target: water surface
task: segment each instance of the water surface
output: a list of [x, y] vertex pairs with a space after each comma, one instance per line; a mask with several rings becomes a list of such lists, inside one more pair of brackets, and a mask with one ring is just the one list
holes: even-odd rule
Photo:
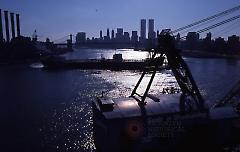
[[[49, 152], [54, 151], [94, 151], [95, 147], [93, 143], [92, 132], [92, 120], [91, 101], [103, 91], [109, 96], [114, 97], [129, 96], [141, 73], [137, 71], [123, 71], [119, 72], [115, 71], [85, 70], [73, 69], [75, 70], [46, 70], [37, 64], [32, 65], [20, 65], [4, 66], [0, 67], [0, 104], [1, 132], [2, 142], [9, 151], [45, 151]], [[240, 61], [221, 59], [205, 59], [185, 58], [202, 93], [209, 106], [223, 97], [226, 93], [240, 78]], [[68, 59], [79, 58], [100, 58], [102, 55], [106, 58], [112, 58], [113, 53], [122, 53], [125, 59], [139, 59], [146, 58], [149, 54], [142, 52], [138, 52], [127, 50], [98, 50], [82, 49], [65, 55]], [[161, 73], [157, 73], [150, 91], [153, 94], [159, 94], [163, 87], [172, 86], [178, 86], [170, 71], [164, 71]], [[144, 92], [144, 85], [137, 91]], [[144, 80], [146, 84], [149, 77]]]

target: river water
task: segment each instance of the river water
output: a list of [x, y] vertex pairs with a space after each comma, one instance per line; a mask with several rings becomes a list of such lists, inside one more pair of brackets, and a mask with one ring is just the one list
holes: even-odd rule
[[[119, 72], [115, 71], [85, 70], [73, 69], [75, 70], [47, 70], [37, 63], [29, 65], [9, 65], [0, 67], [0, 114], [1, 122], [0, 129], [2, 150], [7, 151], [36, 151], [44, 151], [48, 152], [59, 151], [95, 151], [92, 135], [92, 120], [91, 101], [103, 91], [111, 97], [129, 96], [141, 73], [137, 71], [123, 71]], [[189, 66], [194, 77], [207, 104], [210, 105], [224, 96], [227, 92], [240, 78], [240, 61], [223, 59], [208, 59], [184, 58]], [[64, 56], [69, 59], [80, 58], [112, 58], [113, 53], [122, 53], [125, 59], [142, 59], [147, 57], [148, 53], [125, 50], [101, 50], [79, 49], [65, 55]], [[169, 70], [157, 74], [154, 80], [153, 85], [150, 91], [153, 94], [159, 94], [163, 87], [172, 86], [177, 86], [176, 81]], [[141, 86], [139, 92], [144, 91], [144, 86]], [[147, 78], [143, 80], [147, 82]]]

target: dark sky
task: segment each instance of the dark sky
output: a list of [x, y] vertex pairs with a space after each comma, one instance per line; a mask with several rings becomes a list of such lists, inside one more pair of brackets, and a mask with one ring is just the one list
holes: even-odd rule
[[[231, 8], [240, 4], [240, 0], [0, 0], [0, 8], [4, 10], [14, 11], [12, 12], [20, 13], [21, 17], [22, 33], [27, 36], [31, 36], [34, 30], [36, 29], [39, 36], [43, 39], [49, 37], [52, 39], [56, 39], [64, 36], [70, 33], [76, 34], [74, 33], [81, 31], [87, 32], [87, 37], [99, 37], [99, 30], [103, 30], [105, 36], [107, 28], [114, 29], [121, 27], [126, 31], [139, 30], [140, 26], [140, 19], [144, 18], [148, 19], [151, 18], [155, 19], [155, 29], [170, 28], [175, 29], [198, 20], [204, 18], [222, 11]], [[231, 34], [233, 33], [239, 35], [239, 29], [232, 30], [227, 34]]]

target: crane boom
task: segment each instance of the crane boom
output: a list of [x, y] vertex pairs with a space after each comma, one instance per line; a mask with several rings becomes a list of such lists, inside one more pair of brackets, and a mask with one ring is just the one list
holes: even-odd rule
[[[182, 95], [187, 96], [191, 96], [194, 101], [197, 108], [200, 111], [204, 110], [204, 100], [198, 88], [188, 67], [184, 60], [182, 58], [180, 54], [180, 50], [176, 49], [174, 45], [174, 37], [170, 35], [170, 30], [163, 30], [159, 36], [158, 41], [159, 39], [159, 44], [158, 48], [154, 50], [154, 54], [152, 60], [151, 65], [153, 65], [153, 69], [152, 67], [150, 72], [149, 67], [144, 71], [137, 84], [132, 92], [131, 96], [137, 95], [141, 97], [141, 100], [138, 102], [142, 105], [146, 104], [145, 103], [145, 100], [154, 77], [158, 66], [162, 66], [163, 64], [164, 59], [167, 59], [169, 68], [171, 69], [176, 79], [178, 84], [182, 91]], [[145, 74], [149, 72], [152, 74], [151, 78], [147, 86], [147, 88], [143, 96], [139, 95], [136, 91], [140, 84]], [[159, 54], [158, 58], [156, 55]]]

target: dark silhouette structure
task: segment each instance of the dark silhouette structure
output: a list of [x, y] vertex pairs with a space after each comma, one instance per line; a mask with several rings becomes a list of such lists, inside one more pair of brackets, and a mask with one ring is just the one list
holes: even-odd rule
[[86, 41], [86, 33], [84, 32], [78, 32], [76, 36], [76, 44], [84, 44]]
[[8, 11], [4, 11], [5, 20], [5, 24], [6, 36], [6, 42], [10, 42], [10, 38], [9, 29], [9, 22], [8, 15]]
[[14, 13], [10, 13], [11, 23], [11, 28], [12, 32], [11, 30], [12, 34], [12, 38], [15, 38], [15, 24], [14, 17]]
[[[111, 98], [106, 96], [99, 97], [92, 103], [93, 115], [93, 126], [94, 140], [97, 150], [102, 151], [191, 151], [220, 151], [226, 146], [238, 145], [240, 132], [238, 123], [231, 123], [239, 120], [239, 114], [240, 104], [238, 98], [232, 101], [229, 101], [237, 95], [240, 91], [239, 82], [221, 102], [215, 107], [211, 108], [206, 105], [188, 66], [180, 54], [181, 51], [175, 47], [174, 37], [169, 29], [162, 31], [159, 36], [158, 47], [149, 51], [153, 53], [149, 63], [153, 64], [146, 67], [132, 92], [132, 94], [128, 97]], [[163, 65], [165, 60], [177, 81], [178, 84], [181, 89], [177, 91], [173, 88], [164, 90], [167, 92], [154, 96], [148, 93], [156, 73], [156, 68]], [[143, 93], [138, 93], [137, 91], [146, 73], [150, 79]], [[201, 146], [196, 149], [196, 147], [201, 142]], [[151, 140], [142, 141], [147, 138]]]
[[156, 34], [154, 30], [154, 19], [149, 19], [148, 28], [148, 39], [152, 40], [156, 38]]
[[19, 14], [16, 14], [16, 18], [17, 30], [17, 36], [19, 37], [21, 35], [20, 28], [20, 18]]
[[146, 38], [146, 19], [141, 19], [140, 32], [140, 42], [142, 40], [143, 42]]
[[0, 8], [0, 43], [3, 42], [3, 31], [2, 18], [2, 10]]

